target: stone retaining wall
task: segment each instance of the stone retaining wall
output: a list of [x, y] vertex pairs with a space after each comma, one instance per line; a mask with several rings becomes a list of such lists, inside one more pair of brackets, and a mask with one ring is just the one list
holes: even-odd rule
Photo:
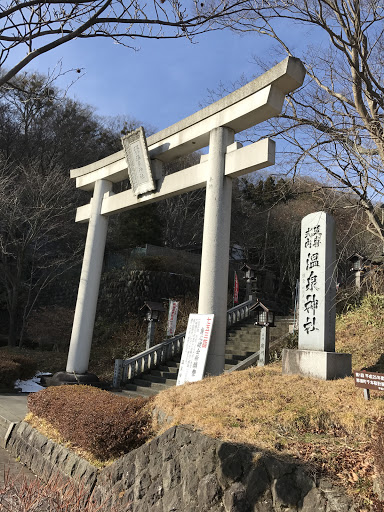
[[306, 471], [305, 467], [296, 462], [250, 447], [228, 443], [210, 438], [186, 426], [172, 427], [159, 437], [115, 461], [112, 465], [99, 470], [65, 448], [50, 441], [27, 424], [22, 422], [15, 427], [7, 442], [7, 449], [29, 467], [40, 477], [46, 480], [53, 475], [81, 480], [82, 488], [93, 494], [92, 498], [104, 511], [147, 512], [253, 512], [299, 511], [304, 512], [340, 512], [355, 511], [351, 499], [345, 495], [341, 489], [324, 479], [315, 482]]
[[198, 291], [199, 281], [197, 278], [172, 273], [143, 270], [116, 270], [103, 274], [100, 287], [100, 291], [98, 303], [98, 312], [112, 320], [121, 320], [126, 318], [128, 312], [137, 313], [139, 309], [143, 306], [144, 301], [155, 301], [160, 302], [165, 298], [184, 297], [188, 295], [196, 295]]
[[[136, 314], [145, 301], [161, 301], [165, 298], [185, 297], [189, 295], [196, 296], [198, 292], [199, 279], [195, 277], [166, 272], [143, 270], [135, 270], [115, 269], [103, 273], [101, 279], [98, 303], [98, 313], [112, 320], [121, 320], [126, 319], [128, 311]], [[64, 307], [75, 308], [79, 279], [78, 275], [72, 274], [67, 279], [60, 282], [60, 286], [55, 285], [43, 293], [39, 300], [39, 306], [45, 306], [54, 304]]]

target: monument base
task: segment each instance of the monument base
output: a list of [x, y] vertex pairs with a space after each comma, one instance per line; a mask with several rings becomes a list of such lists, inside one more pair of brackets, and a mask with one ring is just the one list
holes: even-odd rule
[[351, 376], [352, 372], [352, 365], [351, 354], [319, 351], [294, 349], [283, 349], [282, 358], [282, 362], [283, 374], [297, 374], [325, 380], [332, 380]]
[[51, 377], [45, 377], [45, 384], [48, 386], [70, 385], [74, 385], [78, 384], [95, 386], [99, 387], [100, 383], [99, 378], [94, 374], [90, 373], [80, 374], [62, 371], [56, 373]]

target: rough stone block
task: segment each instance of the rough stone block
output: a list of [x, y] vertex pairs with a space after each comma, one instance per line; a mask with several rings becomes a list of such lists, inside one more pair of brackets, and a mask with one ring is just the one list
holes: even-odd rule
[[287, 507], [291, 507], [296, 510], [301, 499], [301, 491], [296, 485], [294, 475], [290, 474], [287, 474], [274, 481], [272, 485], [272, 491], [274, 506], [278, 509], [283, 509]]
[[297, 374], [325, 380], [331, 380], [340, 378], [344, 378], [352, 374], [352, 367], [351, 354], [305, 350], [283, 349], [282, 360], [283, 374]]
[[218, 502], [221, 497], [222, 491], [218, 481], [215, 474], [206, 475], [200, 482], [198, 489], [198, 499], [200, 510], [210, 510], [211, 506]]
[[272, 496], [270, 491], [270, 487], [271, 483], [267, 473], [266, 468], [259, 460], [252, 468], [248, 473], [243, 481], [246, 489], [247, 498], [250, 504], [256, 505], [260, 501], [267, 499], [265, 495], [268, 495], [269, 501], [272, 502]]
[[224, 497], [224, 504], [226, 512], [252, 512], [252, 508], [247, 499], [246, 494], [246, 490], [244, 486], [240, 482], [236, 482], [225, 492]]

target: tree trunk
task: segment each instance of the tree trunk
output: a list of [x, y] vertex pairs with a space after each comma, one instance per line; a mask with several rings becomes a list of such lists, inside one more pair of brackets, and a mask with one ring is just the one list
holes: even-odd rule
[[8, 307], [9, 319], [8, 346], [13, 347], [17, 346], [17, 338], [18, 316], [18, 309], [20, 289], [21, 277], [21, 273], [22, 265], [20, 259], [17, 262], [16, 274], [11, 290], [11, 295]]

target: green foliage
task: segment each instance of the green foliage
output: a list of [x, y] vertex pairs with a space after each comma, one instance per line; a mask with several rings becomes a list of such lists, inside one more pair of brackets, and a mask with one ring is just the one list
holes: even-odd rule
[[118, 457], [138, 447], [147, 441], [151, 433], [151, 414], [148, 406], [150, 399], [146, 398], [136, 398], [128, 399], [97, 388], [73, 385], [67, 386], [51, 387], [37, 393], [30, 394], [28, 398], [28, 409], [35, 415], [48, 421], [60, 434], [63, 438], [78, 447], [89, 452], [94, 456], [102, 461]]

